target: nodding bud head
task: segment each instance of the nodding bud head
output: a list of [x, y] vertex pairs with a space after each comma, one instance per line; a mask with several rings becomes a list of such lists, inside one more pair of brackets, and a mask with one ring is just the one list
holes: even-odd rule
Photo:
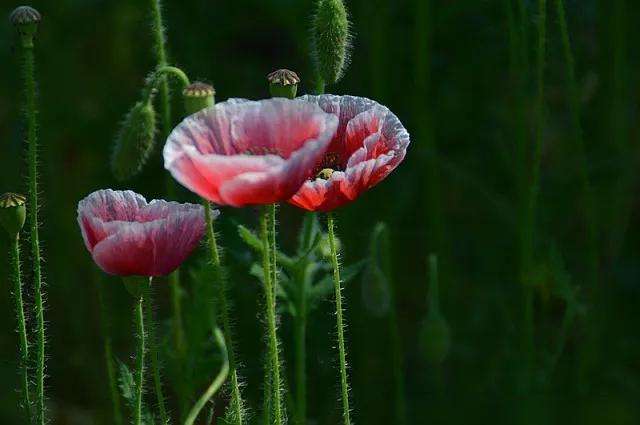
[[38, 24], [42, 18], [40, 13], [35, 9], [29, 6], [20, 6], [13, 10], [13, 11], [10, 15], [10, 21], [16, 28], [21, 36], [22, 46], [26, 48], [30, 48], [33, 47], [33, 39], [37, 31]]
[[280, 69], [268, 74], [267, 79], [269, 82], [269, 88], [272, 97], [282, 97], [292, 99], [296, 97], [297, 91], [297, 84], [301, 81], [299, 77], [295, 72], [285, 69]]
[[350, 25], [346, 8], [342, 0], [318, 0], [312, 24], [312, 50], [316, 71], [326, 84], [333, 84], [341, 78], [348, 64], [351, 39], [350, 32]]
[[450, 350], [451, 340], [451, 332], [447, 321], [438, 313], [430, 313], [422, 325], [419, 336], [419, 342], [420, 350], [426, 361], [432, 364], [441, 364], [446, 358]]
[[213, 106], [215, 103], [215, 91], [212, 85], [200, 82], [194, 82], [187, 86], [183, 91], [183, 97], [185, 109], [187, 115], [193, 114], [203, 109]]
[[120, 181], [128, 179], [136, 175], [141, 171], [153, 149], [156, 120], [155, 111], [150, 100], [146, 102], [137, 102], [127, 115], [120, 129], [116, 139], [111, 159], [111, 167], [113, 175]]
[[0, 198], [0, 223], [11, 237], [15, 238], [18, 236], [24, 225], [26, 217], [26, 209], [25, 205], [26, 199], [24, 195], [13, 193], [4, 193]]

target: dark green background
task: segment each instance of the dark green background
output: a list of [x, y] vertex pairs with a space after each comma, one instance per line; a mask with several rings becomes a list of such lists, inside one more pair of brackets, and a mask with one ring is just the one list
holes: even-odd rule
[[[580, 155], [577, 151], [555, 1], [548, 0], [545, 104], [540, 197], [535, 230], [534, 265], [523, 274], [518, 261], [520, 191], [516, 177], [523, 167], [515, 152], [519, 133], [531, 145], [536, 124], [534, 75], [537, 1], [525, 0], [528, 69], [510, 61], [509, 9], [520, 0], [350, 0], [354, 40], [351, 65], [343, 80], [326, 92], [367, 96], [384, 104], [396, 113], [413, 137], [405, 161], [386, 181], [337, 213], [346, 264], [367, 257], [369, 234], [377, 221], [387, 222], [391, 233], [393, 278], [403, 356], [409, 424], [470, 423], [545, 423], [630, 424], [639, 423], [640, 375], [640, 263], [638, 259], [638, 71], [637, 24], [640, 20], [640, 3], [629, 0], [564, 0], [574, 55], [589, 178], [593, 184], [599, 261], [595, 275], [586, 262], [585, 209], [579, 177]], [[98, 188], [132, 188], [151, 198], [164, 196], [165, 176], [158, 151], [139, 179], [120, 185], [110, 175], [108, 159], [117, 124], [139, 95], [145, 75], [154, 67], [147, 2], [118, 0], [45, 0], [32, 2], [43, 14], [36, 50], [40, 113], [42, 228], [47, 285], [48, 357], [47, 392], [54, 424], [110, 424], [110, 408], [103, 358], [96, 284], [105, 285], [116, 353], [125, 362], [132, 351], [130, 300], [117, 278], [102, 278], [84, 247], [75, 221], [77, 201]], [[230, 97], [267, 98], [266, 74], [281, 66], [298, 71], [302, 79], [300, 93], [312, 92], [313, 78], [308, 39], [312, 0], [252, 0], [230, 1], [177, 0], [164, 2], [170, 59], [193, 78], [214, 83], [219, 101]], [[359, 277], [347, 286], [346, 295], [354, 419], [361, 424], [395, 423], [390, 341], [387, 318], [366, 307], [368, 281]], [[247, 252], [234, 230], [235, 223], [255, 224], [255, 211], [223, 209], [220, 223], [236, 308], [238, 349], [251, 408], [258, 411], [261, 392], [262, 327], [257, 319], [260, 289], [246, 272]], [[24, 145], [21, 137], [19, 61], [14, 30], [6, 19], [0, 26], [0, 191], [25, 191]], [[331, 303], [327, 301], [311, 318], [309, 415], [320, 424], [340, 423]], [[0, 423], [18, 423], [17, 334], [4, 248], [0, 258]], [[451, 349], [441, 366], [427, 362], [420, 353], [420, 326], [427, 313], [427, 255], [438, 252], [441, 272], [441, 309], [452, 331]], [[553, 374], [547, 374], [550, 354], [556, 350], [565, 304], [552, 288], [562, 278], [578, 291], [582, 312], [568, 330], [565, 349]], [[534, 368], [527, 385], [523, 385], [523, 279], [535, 284], [535, 322]], [[281, 244], [288, 250], [294, 243], [301, 212], [285, 205], [280, 214]], [[170, 317], [169, 292], [158, 283], [159, 316], [163, 322]], [[285, 317], [281, 333], [286, 353], [290, 346], [290, 328]], [[203, 296], [187, 285], [187, 307]], [[5, 0], [0, 7], [0, 16], [7, 16], [16, 3]], [[514, 12], [518, 35], [522, 23]], [[181, 199], [196, 200], [185, 190]], [[199, 262], [200, 252], [187, 267]]]

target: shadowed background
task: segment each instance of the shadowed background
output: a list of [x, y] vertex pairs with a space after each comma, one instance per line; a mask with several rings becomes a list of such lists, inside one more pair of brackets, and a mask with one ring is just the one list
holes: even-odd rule
[[[405, 161], [389, 178], [337, 215], [345, 265], [368, 257], [371, 230], [379, 220], [390, 226], [392, 278], [380, 285], [365, 274], [350, 281], [345, 290], [353, 404], [356, 424], [400, 424], [394, 399], [393, 330], [389, 325], [391, 292], [395, 297], [408, 423], [528, 423], [634, 424], [640, 420], [637, 402], [640, 395], [640, 263], [638, 259], [638, 64], [635, 23], [640, 21], [640, 5], [630, 0], [565, 0], [568, 27], [575, 59], [577, 94], [587, 162], [578, 151], [555, 0], [548, 0], [545, 103], [539, 204], [536, 215], [532, 263], [524, 269], [519, 259], [521, 186], [517, 182], [524, 166], [517, 154], [518, 139], [531, 146], [535, 138], [535, 61], [537, 2], [532, 0], [349, 0], [354, 40], [351, 65], [338, 85], [326, 87], [328, 93], [367, 96], [384, 104], [397, 114], [413, 138]], [[75, 220], [77, 201], [98, 188], [132, 188], [150, 198], [163, 197], [166, 177], [160, 158], [161, 139], [145, 171], [129, 183], [116, 183], [109, 171], [109, 154], [120, 119], [138, 98], [144, 78], [154, 67], [147, 1], [61, 0], [32, 2], [43, 16], [36, 47], [36, 70], [39, 84], [42, 212], [48, 323], [48, 397], [53, 424], [111, 424], [111, 408], [105, 372], [97, 285], [104, 285], [115, 355], [126, 363], [133, 351], [130, 298], [118, 280], [98, 272], [85, 249]], [[302, 79], [299, 95], [314, 90], [308, 39], [312, 0], [167, 1], [164, 7], [170, 63], [181, 67], [190, 77], [214, 84], [218, 101], [231, 97], [268, 98], [266, 74], [279, 67], [297, 71]], [[247, 398], [254, 413], [260, 408], [263, 350], [259, 287], [247, 271], [250, 255], [234, 230], [237, 223], [255, 224], [256, 211], [224, 209], [218, 223], [232, 287], [237, 346]], [[14, 30], [6, 18], [0, 27], [0, 191], [25, 192], [25, 147], [21, 136], [19, 63]], [[309, 417], [320, 425], [340, 422], [332, 305], [329, 299], [308, 318]], [[6, 249], [0, 252], [0, 423], [19, 423], [16, 325], [10, 293]], [[450, 348], [439, 363], [421, 351], [428, 309], [428, 254], [438, 254], [440, 274], [440, 310], [451, 331]], [[185, 321], [198, 321], [188, 310], [207, 294], [188, 277], [204, 257], [202, 249], [185, 265]], [[280, 216], [280, 242], [286, 251], [292, 249], [302, 216], [299, 210], [283, 205]], [[523, 343], [523, 284], [532, 285], [535, 298], [533, 348]], [[156, 296], [161, 333], [169, 339], [170, 293], [160, 281]], [[586, 257], [586, 215], [596, 216], [597, 263], [593, 266]], [[567, 300], [561, 288], [576, 293], [576, 317], [563, 329]], [[584, 202], [580, 176], [585, 169], [593, 191], [593, 206]], [[290, 359], [291, 327], [284, 316], [281, 331], [286, 360]], [[22, 244], [26, 282], [30, 282], [27, 243]], [[217, 370], [214, 357], [202, 366], [205, 377]], [[2, 1], [0, 16], [7, 16], [17, 3]], [[190, 193], [181, 190], [179, 199], [196, 201]], [[31, 306], [30, 284], [25, 285], [27, 303]]]

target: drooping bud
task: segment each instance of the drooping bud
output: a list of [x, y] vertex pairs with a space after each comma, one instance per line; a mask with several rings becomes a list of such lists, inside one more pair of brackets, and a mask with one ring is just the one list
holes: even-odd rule
[[339, 80], [348, 66], [351, 40], [350, 31], [350, 25], [346, 8], [342, 0], [317, 0], [316, 10], [312, 25], [312, 50], [316, 71], [325, 84], [333, 84]]
[[269, 82], [269, 88], [272, 97], [282, 97], [292, 99], [296, 97], [298, 84], [301, 80], [295, 72], [285, 69], [280, 69], [268, 74], [267, 78]]
[[450, 350], [451, 340], [451, 332], [447, 321], [439, 314], [430, 313], [422, 325], [419, 335], [419, 340], [420, 350], [426, 361], [432, 364], [441, 364], [446, 358]]
[[37, 32], [38, 25], [42, 18], [40, 13], [35, 9], [29, 6], [18, 6], [10, 15], [10, 21], [16, 28], [21, 38], [22, 48], [33, 48], [33, 41], [34, 37]]
[[137, 102], [127, 115], [118, 133], [111, 159], [111, 167], [113, 175], [120, 181], [128, 179], [134, 176], [140, 172], [153, 149], [156, 120], [155, 111], [150, 100], [146, 102]]
[[193, 114], [203, 109], [213, 106], [215, 103], [215, 91], [212, 85], [200, 82], [194, 82], [187, 86], [183, 91], [183, 97], [185, 109], [187, 115]]
[[25, 205], [26, 199], [24, 195], [13, 193], [4, 193], [0, 198], [0, 223], [6, 230], [10, 237], [14, 238], [18, 236], [24, 225], [26, 217], [26, 209]]
[[440, 312], [439, 303], [439, 297], [437, 259], [436, 255], [429, 256], [429, 312], [420, 330], [419, 339], [420, 350], [427, 361], [433, 364], [440, 364], [445, 360], [449, 352], [451, 343], [451, 332], [447, 322]]

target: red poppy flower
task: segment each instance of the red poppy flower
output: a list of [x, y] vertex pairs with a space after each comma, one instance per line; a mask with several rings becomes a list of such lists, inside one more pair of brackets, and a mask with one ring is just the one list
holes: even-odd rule
[[171, 273], [184, 261], [197, 245], [205, 231], [204, 211], [202, 206], [191, 204], [182, 204], [160, 200], [154, 200], [148, 203], [143, 196], [131, 191], [116, 191], [108, 189], [94, 192], [78, 203], [78, 221], [86, 247], [99, 267], [109, 274], [124, 276], [134, 275], [145, 276], [159, 276]]
[[409, 135], [397, 117], [387, 108], [371, 100], [362, 97], [327, 95], [305, 96], [297, 99], [317, 104], [326, 112], [333, 114], [339, 118], [338, 128], [323, 158], [316, 163], [315, 174], [311, 180], [307, 181], [291, 199], [290, 203], [310, 211], [329, 211], [354, 200], [363, 192], [377, 184], [396, 168], [405, 156], [407, 147], [410, 143]]
[[164, 148], [165, 168], [183, 185], [206, 199], [221, 205], [241, 206], [254, 204], [266, 204], [288, 200], [312, 174], [314, 166], [322, 157], [337, 127], [336, 116], [324, 112], [318, 105], [308, 102], [278, 98], [259, 101], [232, 100], [221, 103], [186, 118], [170, 135]]

